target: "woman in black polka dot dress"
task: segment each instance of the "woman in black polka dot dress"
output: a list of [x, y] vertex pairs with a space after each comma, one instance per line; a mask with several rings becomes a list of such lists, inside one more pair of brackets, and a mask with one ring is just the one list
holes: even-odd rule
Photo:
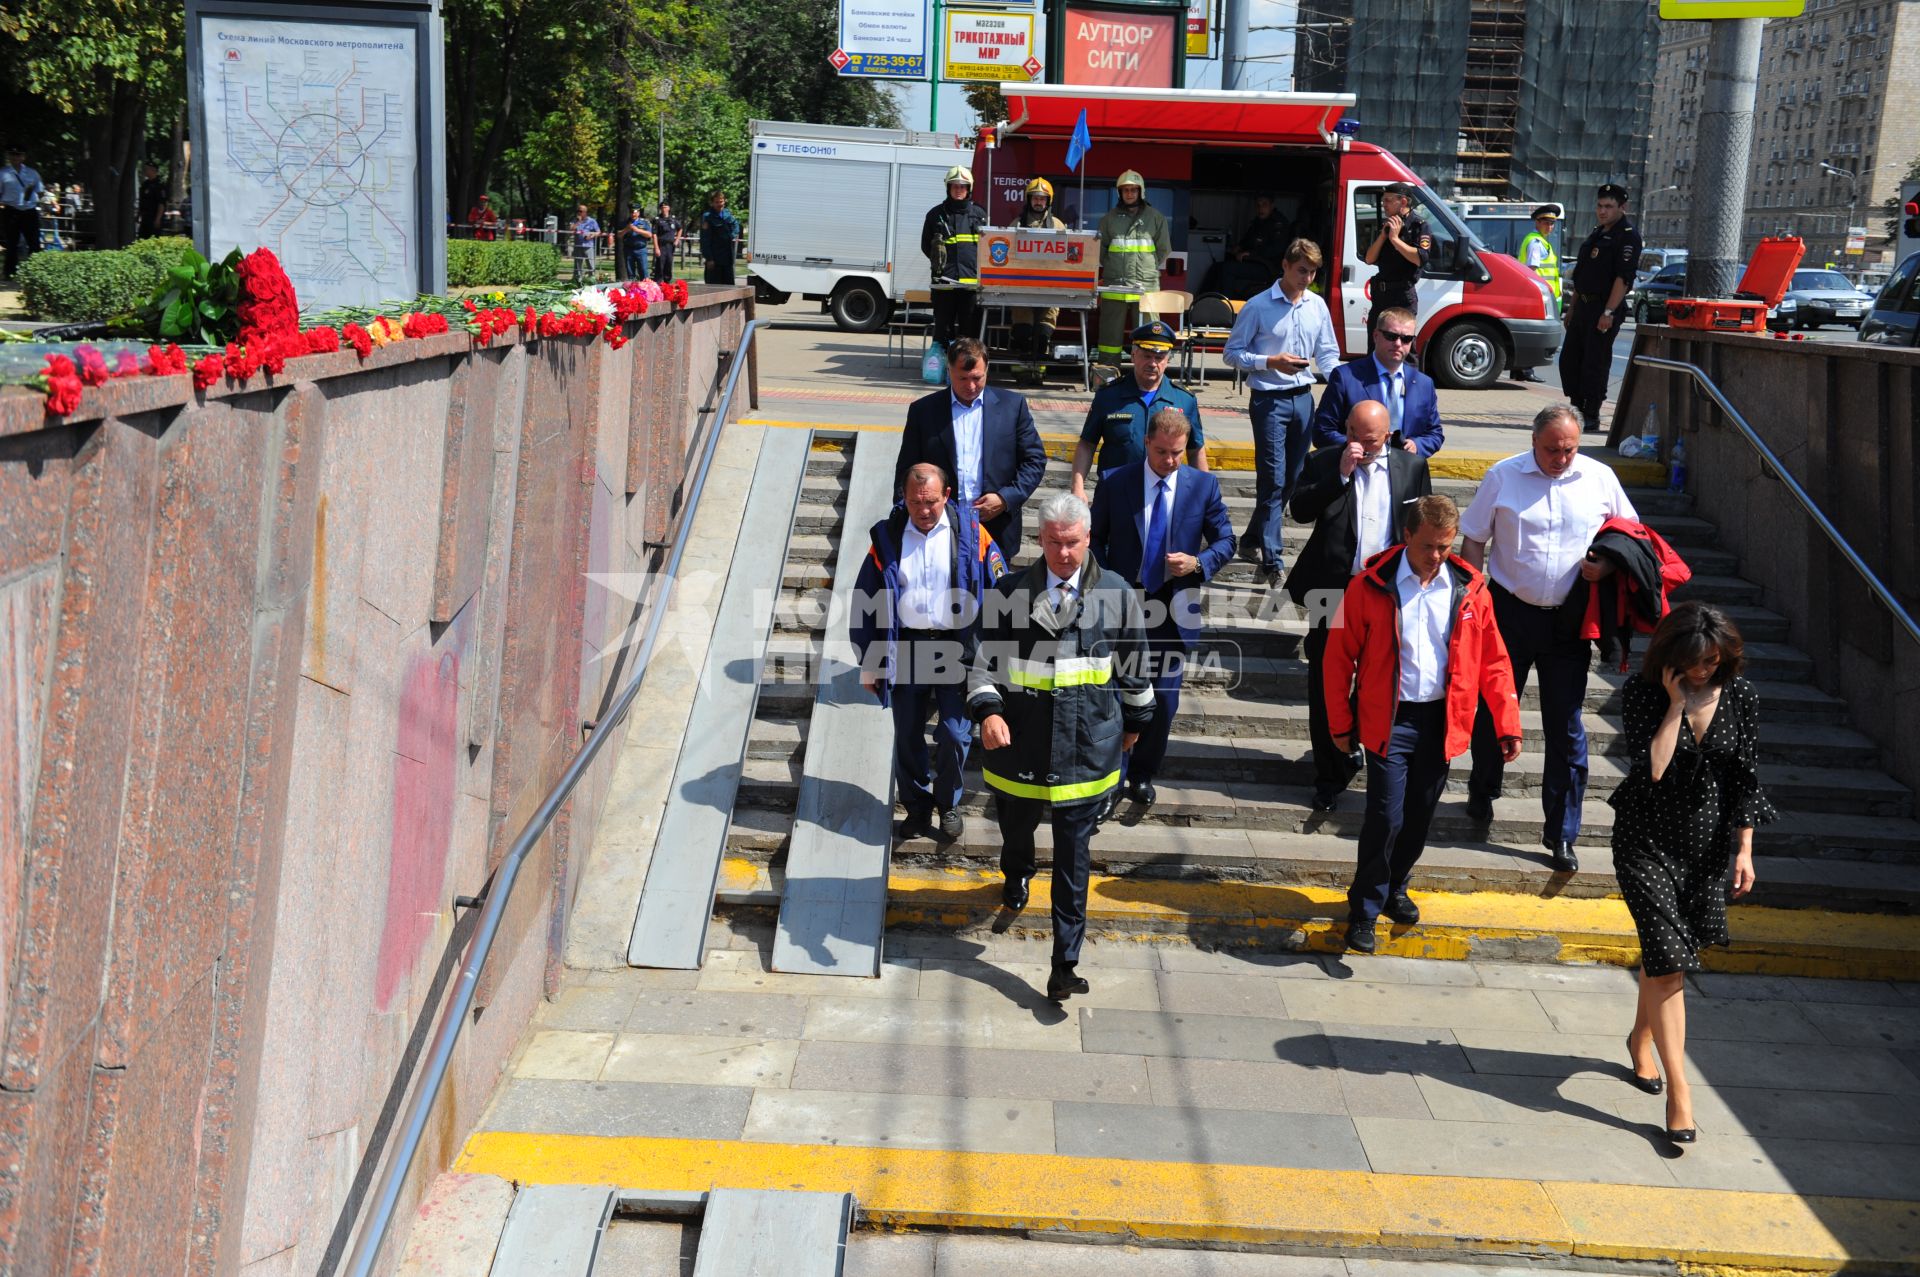
[[1635, 1084], [1653, 1095], [1667, 1089], [1667, 1133], [1676, 1144], [1694, 1142], [1695, 1133], [1684, 1061], [1684, 972], [1700, 970], [1699, 950], [1729, 942], [1725, 907], [1730, 896], [1744, 896], [1753, 886], [1753, 829], [1777, 815], [1760, 786], [1756, 772], [1759, 700], [1754, 688], [1741, 674], [1744, 647], [1738, 631], [1721, 612], [1700, 603], [1676, 605], [1656, 630], [1641, 670], [1623, 689], [1624, 732], [1632, 771], [1610, 801], [1616, 809], [1613, 848], [1616, 876], [1639, 935], [1642, 951], [1638, 1007], [1628, 1046]]

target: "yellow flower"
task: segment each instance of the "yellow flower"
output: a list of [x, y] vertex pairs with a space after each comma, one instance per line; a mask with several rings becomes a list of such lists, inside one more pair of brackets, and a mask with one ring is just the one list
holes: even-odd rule
[[369, 333], [376, 346], [383, 346], [404, 340], [404, 333], [399, 323], [385, 316], [378, 316], [368, 328]]

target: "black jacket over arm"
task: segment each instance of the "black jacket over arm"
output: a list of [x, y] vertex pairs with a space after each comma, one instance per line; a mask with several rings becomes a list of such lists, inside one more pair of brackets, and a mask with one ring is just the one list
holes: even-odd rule
[[[1344, 591], [1350, 579], [1357, 540], [1353, 482], [1339, 473], [1343, 446], [1323, 448], [1311, 454], [1303, 467], [1289, 510], [1296, 521], [1315, 525], [1286, 581], [1285, 589], [1296, 605], [1305, 606], [1309, 593], [1320, 590]], [[1399, 448], [1390, 448], [1387, 454], [1389, 497], [1395, 527], [1389, 543], [1400, 541], [1404, 503], [1433, 492], [1426, 459]]]

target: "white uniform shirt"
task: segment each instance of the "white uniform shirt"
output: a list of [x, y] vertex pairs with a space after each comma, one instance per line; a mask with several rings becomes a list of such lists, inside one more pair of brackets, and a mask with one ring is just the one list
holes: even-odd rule
[[1611, 468], [1587, 456], [1576, 456], [1566, 472], [1554, 479], [1543, 473], [1531, 449], [1493, 465], [1461, 520], [1462, 536], [1487, 545], [1486, 569], [1493, 582], [1525, 602], [1542, 607], [1559, 606], [1571, 592], [1593, 537], [1608, 517], [1639, 517]]
[[1402, 554], [1396, 580], [1399, 599], [1399, 694], [1401, 702], [1430, 702], [1444, 699], [1446, 692], [1449, 626], [1451, 621], [1452, 581], [1444, 563], [1430, 584], [1423, 584], [1412, 569], [1407, 555]]
[[[1310, 291], [1303, 292], [1298, 302], [1290, 301], [1277, 281], [1270, 289], [1247, 301], [1236, 320], [1222, 354], [1225, 364], [1247, 371], [1251, 389], [1271, 392], [1313, 385], [1315, 365], [1325, 377], [1340, 365], [1340, 351], [1331, 315], [1323, 298]], [[1287, 374], [1266, 367], [1266, 358], [1280, 352], [1308, 358], [1310, 367], [1297, 374]]]
[[923, 535], [910, 519], [906, 522], [902, 540], [901, 573], [903, 586], [899, 600], [899, 620], [904, 629], [951, 629], [953, 624], [951, 600], [953, 533], [944, 508], [935, 527]]
[[1384, 444], [1382, 451], [1370, 461], [1364, 461], [1356, 466], [1351, 479], [1356, 538], [1356, 551], [1350, 570], [1351, 575], [1358, 575], [1368, 558], [1384, 549], [1393, 542], [1393, 513], [1390, 494], [1388, 453]]
[[984, 417], [984, 390], [971, 405], [963, 404], [955, 395], [951, 399], [957, 473], [954, 478], [961, 506], [970, 506], [981, 495]]

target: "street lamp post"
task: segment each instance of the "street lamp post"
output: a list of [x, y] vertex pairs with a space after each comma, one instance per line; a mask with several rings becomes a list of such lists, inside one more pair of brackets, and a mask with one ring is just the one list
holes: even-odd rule
[[[1846, 178], [1849, 184], [1850, 198], [1848, 220], [1842, 236], [1841, 251], [1840, 256], [1844, 258], [1854, 228], [1857, 224], [1858, 178], [1852, 171], [1835, 165], [1828, 161], [1821, 161], [1820, 168], [1829, 175]], [[1864, 265], [1864, 250], [1862, 256]]]
[[661, 79], [655, 83], [654, 96], [661, 103], [659, 125], [659, 143], [657, 173], [657, 194], [655, 212], [659, 213], [659, 206], [665, 202], [664, 187], [664, 128], [666, 104], [670, 99], [673, 91], [673, 82], [669, 79]]

